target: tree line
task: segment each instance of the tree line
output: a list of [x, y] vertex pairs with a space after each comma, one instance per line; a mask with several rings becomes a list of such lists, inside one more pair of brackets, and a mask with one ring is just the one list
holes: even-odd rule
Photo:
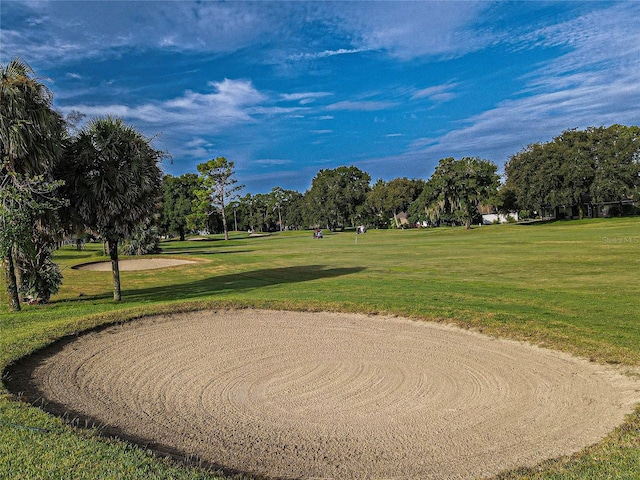
[[610, 212], [636, 213], [640, 192], [640, 129], [636, 126], [591, 127], [585, 130], [567, 130], [550, 142], [531, 144], [508, 160], [502, 183], [495, 162], [475, 157], [441, 159], [431, 177], [425, 180], [405, 177], [372, 182], [371, 176], [353, 165], [320, 170], [312, 180], [309, 190], [302, 192], [275, 187], [267, 194], [240, 194], [243, 187], [236, 182], [234, 162], [220, 156], [197, 165], [197, 172], [179, 176], [163, 175], [158, 163], [168, 155], [151, 147], [151, 141], [120, 119], [109, 117], [92, 120], [78, 131], [74, 126], [74, 117], [65, 118], [52, 108], [52, 93], [39, 81], [30, 67], [17, 58], [0, 67], [0, 254], [10, 310], [19, 310], [21, 301], [47, 302], [63, 280], [59, 267], [51, 259], [63, 239], [91, 237], [102, 240], [112, 263], [114, 300], [120, 301], [119, 250], [129, 254], [155, 252], [160, 235], [184, 238], [194, 232], [223, 232], [228, 240], [228, 230], [269, 231], [310, 228], [342, 229], [362, 225], [380, 228], [398, 228], [408, 225], [471, 225], [479, 219], [479, 206], [488, 206], [500, 212], [518, 212], [530, 218], [569, 207], [580, 216], [599, 214], [606, 205]]
[[[431, 177], [426, 180], [402, 177], [386, 181], [378, 178], [372, 185], [370, 175], [354, 166], [320, 170], [311, 183], [311, 187], [303, 193], [275, 187], [267, 194], [230, 195], [228, 205], [233, 214], [233, 219], [223, 220], [215, 208], [203, 216], [203, 208], [195, 208], [199, 189], [199, 176], [190, 173], [177, 177], [165, 176], [160, 221], [164, 235], [179, 235], [183, 240], [186, 233], [199, 231], [218, 232], [230, 225], [236, 230], [276, 231], [285, 229], [318, 228], [336, 229], [366, 225], [378, 228], [398, 228], [404, 225], [464, 225], [468, 228], [480, 220], [480, 206], [498, 213], [518, 213], [520, 218], [560, 217], [564, 215], [575, 217], [628, 214], [637, 214], [640, 197], [640, 128], [636, 126], [613, 125], [609, 127], [590, 127], [584, 130], [567, 130], [549, 142], [531, 144], [506, 161], [503, 182], [497, 174], [497, 166], [491, 161], [475, 157], [441, 159]], [[228, 163], [233, 177], [233, 162]]]
[[[321, 169], [312, 180], [310, 188], [303, 193], [275, 186], [269, 193], [239, 196], [237, 190], [227, 192], [227, 204], [220, 195], [212, 204], [211, 187], [203, 189], [204, 178], [191, 173], [176, 177], [168, 175], [164, 177], [162, 203], [160, 207], [160, 223], [163, 234], [170, 236], [177, 235], [184, 241], [186, 233], [203, 232], [222, 232], [230, 225], [235, 230], [268, 232], [297, 229], [323, 228], [336, 230], [363, 225], [378, 228], [400, 228], [408, 223], [427, 222], [432, 225], [449, 224], [470, 224], [478, 215], [477, 206], [496, 192], [499, 185], [496, 165], [489, 161], [476, 158], [465, 158], [458, 160], [448, 158], [441, 161], [430, 180], [398, 178], [388, 181], [380, 179], [371, 185], [371, 175], [354, 166], [343, 166], [333, 169]], [[215, 160], [229, 172], [229, 178], [233, 178], [233, 163], [221, 157]], [[228, 214], [222, 218], [223, 205]]]

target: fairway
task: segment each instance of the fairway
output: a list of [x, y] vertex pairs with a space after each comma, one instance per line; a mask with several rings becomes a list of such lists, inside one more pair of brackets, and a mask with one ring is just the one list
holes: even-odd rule
[[[617, 372], [635, 382], [640, 364], [640, 218], [622, 218], [536, 224], [398, 231], [326, 232], [323, 239], [312, 239], [312, 232], [286, 232], [254, 237], [236, 231], [228, 242], [215, 235], [196, 241], [163, 241], [163, 254], [155, 257], [195, 261], [163, 269], [122, 271], [123, 302], [113, 303], [111, 272], [74, 269], [77, 265], [105, 261], [101, 244], [87, 244], [83, 252], [66, 246], [55, 254], [64, 274], [64, 284], [50, 305], [28, 305], [17, 315], [0, 309], [0, 357], [4, 384], [11, 382], [11, 363], [68, 335], [115, 323], [118, 333], [151, 326], [147, 317], [170, 315], [183, 332], [173, 332], [175, 346], [189, 337], [195, 353], [198, 340], [208, 339], [210, 349], [199, 361], [215, 360], [215, 352], [240, 355], [244, 348], [231, 329], [209, 320], [210, 330], [195, 330], [199, 312], [240, 310], [250, 316], [243, 324], [260, 322], [249, 311], [291, 312], [314, 327], [293, 334], [290, 316], [271, 322], [292, 335], [262, 331], [258, 336], [260, 347], [282, 354], [277, 342], [298, 342], [300, 355], [312, 356], [317, 344], [337, 359], [261, 356], [250, 365], [273, 383], [261, 386], [250, 368], [242, 370], [249, 384], [241, 385], [229, 373], [227, 381], [256, 395], [288, 379], [294, 406], [290, 417], [271, 417], [256, 408], [275, 403], [262, 396], [252, 405], [235, 402], [240, 412], [248, 412], [261, 421], [252, 423], [220, 399], [231, 390], [210, 378], [209, 389], [191, 384], [201, 395], [171, 390], [180, 378], [177, 361], [155, 370], [146, 363], [171, 356], [172, 348], [150, 341], [157, 357], [117, 335], [130, 349], [121, 356], [132, 359], [138, 351], [143, 359], [117, 368], [106, 358], [102, 373], [111, 383], [141, 380], [153, 384], [146, 371], [167, 375], [157, 382], [173, 412], [204, 399], [225, 415], [209, 420], [221, 425], [234, 419], [251, 424], [244, 444], [264, 444], [269, 425], [280, 423], [277, 432], [291, 432], [288, 421], [298, 422], [297, 410], [322, 415], [299, 399], [306, 383], [292, 381], [298, 375], [330, 405], [357, 391], [354, 378], [363, 378], [362, 390], [372, 393], [378, 404], [362, 402], [363, 418], [372, 417], [371, 405], [403, 414], [397, 419], [404, 422], [419, 411], [403, 405], [393, 391], [408, 401], [422, 390], [423, 400], [446, 416], [433, 389], [419, 389], [418, 371], [438, 385], [453, 385], [466, 403], [451, 408], [485, 407], [489, 426], [502, 414], [489, 412], [507, 398], [525, 406], [532, 397], [542, 404], [530, 408], [541, 415], [503, 429], [501, 434], [522, 431], [514, 446], [502, 447], [503, 453], [539, 443], [517, 460], [485, 465], [479, 475], [510, 469], [498, 478], [635, 478], [640, 468], [640, 410], [629, 403], [633, 395], [593, 413], [583, 412], [577, 427], [591, 431], [596, 437], [562, 434], [548, 442], [558, 450], [545, 450], [549, 436], [538, 437], [531, 429], [548, 417], [536, 408], [565, 392], [564, 369], [520, 369], [520, 361], [512, 360], [509, 369], [493, 370], [479, 361], [496, 359], [484, 351], [471, 359], [462, 351], [437, 348], [414, 328], [435, 333], [437, 325], [465, 330], [458, 339], [479, 337], [496, 346], [506, 339], [532, 344], [545, 355], [566, 357], [597, 372]], [[73, 470], [73, 478], [188, 479], [219, 478], [206, 470], [163, 462], [144, 451], [73, 427], [16, 399], [38, 401], [36, 396], [0, 393], [0, 476], [11, 478], [64, 478]], [[388, 368], [366, 369], [362, 365], [375, 363], [376, 357], [335, 357], [346, 336], [324, 345], [323, 323], [309, 313], [324, 314], [330, 323], [352, 314], [367, 324], [348, 346], [363, 338], [381, 347], [364, 353], [375, 355], [395, 348], [406, 357], [383, 357]], [[318, 386], [321, 369], [275, 370], [276, 365], [322, 364], [346, 383], [331, 396], [329, 386]], [[557, 409], [557, 424], [563, 426], [584, 399], [614, 396], [618, 379], [606, 395], [578, 392]], [[425, 472], [408, 447], [406, 460], [392, 459], [400, 472]], [[430, 354], [444, 352], [448, 369], [459, 369], [457, 375], [430, 376], [438, 362]], [[362, 478], [370, 478], [380, 467], [373, 455], [361, 461]], [[232, 467], [231, 460], [187, 447], [184, 452]], [[437, 441], [422, 441], [423, 453], [434, 456], [446, 443], [441, 434]], [[403, 325], [411, 326], [408, 342], [393, 346]], [[501, 390], [514, 376], [522, 378], [526, 386]], [[155, 396], [144, 398], [129, 395], [131, 411]], [[294, 444], [295, 438], [272, 437], [273, 445]], [[387, 430], [366, 435], [386, 443]], [[352, 423], [350, 433], [361, 435], [367, 429]], [[492, 445], [490, 428], [483, 439], [475, 444]], [[146, 405], [162, 419], [162, 405]], [[400, 452], [389, 447], [377, 451], [378, 456]], [[325, 448], [305, 436], [308, 448]], [[404, 382], [384, 384], [385, 378], [404, 378]], [[580, 442], [569, 447], [555, 443], [575, 439]], [[423, 435], [410, 429], [421, 422], [409, 421], [405, 431]], [[84, 337], [105, 339], [104, 333], [92, 332]], [[285, 393], [271, 391], [272, 399], [283, 400]], [[297, 471], [311, 472], [311, 459]], [[456, 464], [453, 445], [447, 464]], [[238, 460], [248, 469], [267, 469]], [[568, 384], [576, 388], [592, 375]], [[435, 429], [437, 418], [421, 424]], [[352, 457], [345, 447], [337, 457]], [[184, 325], [194, 318], [192, 334]], [[224, 365], [206, 366], [222, 373]], [[334, 407], [331, 413], [355, 412]], [[450, 378], [468, 379], [456, 386]], [[547, 372], [561, 375], [545, 381]], [[390, 435], [398, 445], [406, 441]]]
[[84, 336], [11, 372], [12, 378], [32, 378], [34, 382], [11, 386], [32, 398], [41, 397], [52, 403], [46, 408], [58, 414], [71, 414], [105, 425], [107, 434], [114, 434], [158, 450], [191, 458], [232, 471], [247, 472], [273, 478], [433, 478], [477, 478], [574, 452], [597, 441], [622, 421], [640, 399], [640, 383], [567, 355], [445, 327], [395, 318], [337, 314], [245, 310], [202, 312], [169, 317], [155, 317]]

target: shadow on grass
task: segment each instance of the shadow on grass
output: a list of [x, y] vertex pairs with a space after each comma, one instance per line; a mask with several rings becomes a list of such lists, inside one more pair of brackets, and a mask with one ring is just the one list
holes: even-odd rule
[[306, 265], [308, 266], [287, 267], [257, 270], [210, 277], [180, 284], [174, 282], [169, 285], [130, 290], [124, 289], [122, 293], [124, 299], [133, 301], [156, 300], [177, 300], [203, 297], [222, 292], [242, 292], [275, 285], [298, 283], [347, 275], [363, 271], [366, 267], [344, 268], [327, 268], [321, 265]]

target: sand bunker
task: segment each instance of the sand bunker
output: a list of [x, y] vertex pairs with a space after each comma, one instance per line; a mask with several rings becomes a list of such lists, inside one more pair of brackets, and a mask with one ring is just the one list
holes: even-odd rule
[[454, 328], [394, 318], [354, 315], [258, 311], [223, 311], [144, 319], [84, 335], [57, 347], [54, 354], [37, 356], [10, 376], [30, 379], [26, 395], [47, 397], [51, 411], [85, 415], [109, 426], [107, 433], [115, 432], [155, 449], [180, 452], [227, 469], [288, 478], [390, 479], [395, 478], [475, 478], [571, 453], [597, 441], [618, 425], [640, 399], [640, 382], [570, 356], [514, 342], [495, 339]]
[[[131, 259], [119, 260], [119, 267], [120, 271], [134, 271], [155, 269], [194, 263], [196, 262], [192, 260], [188, 260], [169, 258], [142, 258], [140, 259]], [[91, 263], [76, 266], [74, 268], [82, 270], [101, 271], [111, 271], [112, 267], [110, 261], [103, 262]]]

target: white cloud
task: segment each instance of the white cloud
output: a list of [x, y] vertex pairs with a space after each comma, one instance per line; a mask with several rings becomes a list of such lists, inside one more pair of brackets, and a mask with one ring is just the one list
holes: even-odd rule
[[342, 18], [342, 25], [354, 38], [353, 44], [356, 49], [367, 50], [383, 50], [396, 57], [407, 60], [412, 58], [429, 55], [444, 56], [455, 56], [481, 48], [490, 43], [491, 38], [478, 31], [472, 30], [472, 26], [482, 12], [491, 6], [486, 2], [464, 1], [460, 2], [442, 1], [420, 1], [415, 2], [357, 2], [342, 4], [334, 14]]
[[332, 93], [326, 92], [301, 92], [303, 93], [283, 94], [282, 93], [281, 98], [285, 101], [297, 101], [302, 105], [306, 105], [315, 102], [317, 99], [333, 95]]
[[[531, 32], [527, 37], [543, 39], [546, 45], [565, 45], [567, 51], [522, 78], [523, 86], [517, 96], [502, 101], [493, 108], [465, 120], [460, 126], [437, 138], [427, 138], [414, 141], [412, 150], [435, 156], [462, 155], [493, 156], [492, 160], [500, 163], [530, 143], [549, 141], [566, 129], [593, 126], [606, 126], [616, 123], [635, 125], [640, 124], [640, 31], [637, 27], [637, 19], [640, 15], [640, 4], [626, 3], [588, 14]], [[520, 39], [510, 39], [518, 44]]]
[[[127, 2], [90, 2], [64, 2], [50, 1], [32, 4], [21, 2], [2, 2], [3, 13], [12, 12], [16, 18], [27, 18], [23, 27], [3, 24], [2, 37], [3, 50], [21, 53], [32, 63], [47, 64], [70, 58], [78, 59], [113, 55], [115, 50], [122, 48], [174, 49], [179, 51], [229, 53], [261, 44], [270, 50], [255, 59], [260, 62], [275, 58], [282, 60], [312, 60], [376, 50], [385, 51], [395, 57], [406, 59], [427, 55], [456, 55], [475, 50], [489, 43], [490, 39], [472, 30], [471, 26], [481, 12], [489, 6], [486, 2], [356, 2], [201, 2], [195, 3], [179, 1]], [[344, 40], [342, 48], [325, 48], [328, 44], [309, 41], [307, 31], [311, 28], [319, 28], [331, 38]], [[35, 24], [38, 28], [24, 28]]]
[[258, 109], [260, 103], [268, 100], [267, 96], [256, 90], [251, 81], [226, 79], [221, 82], [210, 82], [209, 84], [215, 91], [211, 93], [201, 93], [188, 90], [182, 96], [162, 102], [148, 103], [136, 106], [119, 105], [115, 104], [105, 105], [93, 105], [83, 104], [64, 107], [62, 112], [79, 111], [91, 117], [110, 115], [118, 116], [128, 121], [136, 121], [142, 124], [171, 125], [172, 128], [188, 130], [194, 132], [213, 132], [242, 123], [253, 123], [257, 121], [252, 116]]
[[287, 165], [292, 163], [291, 160], [285, 159], [259, 159], [254, 162], [254, 163], [259, 165], [262, 166], [274, 166]]
[[8, 11], [16, 14], [16, 18], [25, 18], [25, 25], [35, 25], [39, 27], [27, 29], [17, 25], [9, 29], [3, 21], [2, 38], [3, 50], [20, 52], [32, 62], [42, 63], [59, 61], [73, 55], [74, 59], [98, 56], [120, 47], [171, 48], [189, 51], [232, 52], [248, 46], [263, 35], [271, 31], [274, 19], [273, 9], [263, 8], [260, 4], [211, 2], [194, 3], [181, 1], [101, 2], [47, 1], [34, 3], [18, 2], [2, 2], [3, 18]]
[[363, 52], [368, 50], [361, 48], [349, 49], [341, 48], [343, 49], [331, 50], [325, 50], [321, 52], [307, 53], [294, 54], [289, 56], [289, 59], [294, 60], [304, 60], [324, 58], [333, 56], [349, 54], [354, 54]]
[[411, 99], [415, 99], [426, 98], [433, 102], [437, 102], [440, 103], [452, 100], [458, 96], [455, 93], [450, 91], [459, 85], [455, 83], [449, 83], [440, 85], [433, 86], [418, 90], [411, 95]]
[[195, 138], [185, 143], [185, 146], [191, 148], [202, 147], [206, 147], [208, 148], [213, 147], [213, 144], [209, 141], [205, 139], [201, 138]]
[[384, 110], [396, 106], [396, 102], [380, 101], [341, 101], [325, 106], [326, 110], [339, 110], [362, 111], [373, 111]]

